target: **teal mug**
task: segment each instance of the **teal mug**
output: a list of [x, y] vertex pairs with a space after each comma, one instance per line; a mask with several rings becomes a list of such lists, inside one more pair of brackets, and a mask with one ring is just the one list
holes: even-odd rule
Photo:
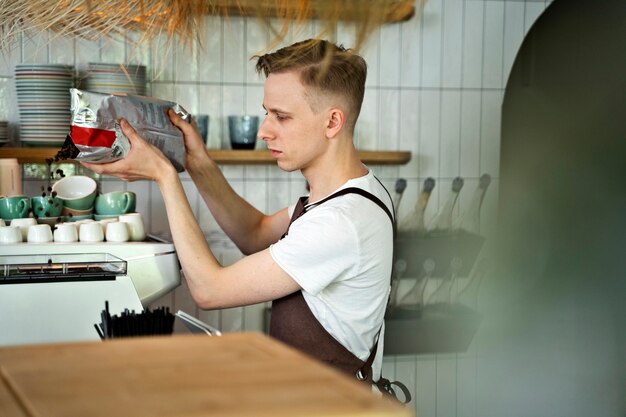
[[31, 202], [32, 212], [35, 217], [39, 218], [43, 218], [56, 217], [60, 216], [63, 208], [63, 201], [59, 197], [43, 196], [37, 196], [31, 198]]
[[67, 176], [57, 181], [52, 187], [53, 196], [60, 198], [63, 202], [64, 207], [76, 210], [90, 210], [93, 208], [97, 189], [97, 184], [94, 179], [86, 176]]
[[7, 220], [11, 220], [17, 218], [24, 218], [28, 217], [30, 208], [30, 202], [29, 198], [23, 195], [17, 195], [19, 196], [0, 197], [0, 218]]
[[98, 215], [114, 215], [131, 213], [135, 211], [136, 203], [136, 196], [134, 192], [126, 191], [114, 191], [106, 193], [97, 196], [95, 202], [95, 213]]

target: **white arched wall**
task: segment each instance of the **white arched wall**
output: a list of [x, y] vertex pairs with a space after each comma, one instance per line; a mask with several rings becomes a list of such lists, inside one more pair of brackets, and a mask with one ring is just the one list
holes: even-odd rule
[[481, 416], [621, 416], [625, 414], [626, 370], [624, 366], [626, 269], [623, 253], [626, 242], [626, 194], [622, 183], [626, 176], [626, 76], [626, 8], [621, 0], [606, 0], [592, 5], [585, 0], [555, 0], [528, 33], [513, 67], [503, 102], [499, 218], [496, 258], [499, 264], [484, 289], [484, 311], [489, 320], [481, 337], [485, 340], [478, 363], [479, 393], [485, 404]]

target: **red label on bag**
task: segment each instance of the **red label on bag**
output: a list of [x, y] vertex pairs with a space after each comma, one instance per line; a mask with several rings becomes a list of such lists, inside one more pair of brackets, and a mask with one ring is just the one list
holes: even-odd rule
[[111, 130], [83, 127], [72, 125], [70, 128], [70, 135], [75, 145], [79, 145], [97, 147], [102, 147], [111, 148], [116, 138], [116, 132]]

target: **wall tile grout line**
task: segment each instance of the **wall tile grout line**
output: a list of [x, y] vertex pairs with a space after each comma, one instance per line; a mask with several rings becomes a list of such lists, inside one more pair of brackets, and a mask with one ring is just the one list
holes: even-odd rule
[[[461, 114], [461, 120], [458, 125], [459, 127], [459, 135], [458, 144], [459, 148], [458, 165], [458, 176], [461, 172], [462, 162], [462, 150], [463, 128], [463, 124], [462, 115], [464, 100], [463, 101], [464, 96], [463, 91], [460, 91], [459, 98], [459, 106]], [[463, 1], [462, 6], [461, 33], [464, 38], [465, 25], [466, 5]], [[465, 49], [461, 47], [461, 68], [463, 65], [465, 53]], [[465, 77], [463, 71], [461, 71], [460, 87], [464, 86]]]

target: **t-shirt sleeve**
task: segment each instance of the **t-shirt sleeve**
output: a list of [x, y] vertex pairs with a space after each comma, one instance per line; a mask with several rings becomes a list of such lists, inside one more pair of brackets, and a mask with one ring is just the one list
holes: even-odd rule
[[356, 267], [358, 249], [357, 236], [354, 225], [345, 212], [332, 207], [320, 206], [310, 211], [293, 223], [290, 228], [288, 234], [285, 238], [270, 246], [270, 253], [276, 263], [287, 273], [307, 292], [316, 295], [323, 289], [333, 282], [341, 280], [351, 269]]

